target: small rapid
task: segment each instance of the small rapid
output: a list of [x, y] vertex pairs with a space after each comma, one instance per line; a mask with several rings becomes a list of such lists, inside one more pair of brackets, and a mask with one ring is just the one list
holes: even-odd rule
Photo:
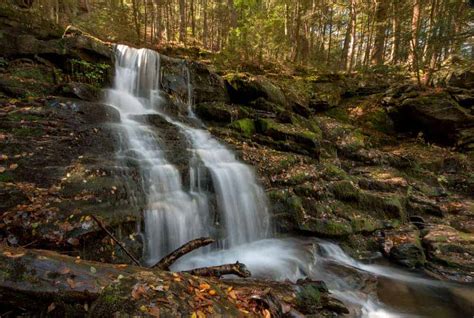
[[[107, 91], [106, 103], [120, 111], [121, 121], [119, 128], [121, 139], [117, 154], [118, 160], [138, 166], [140, 173], [140, 183], [147, 200], [144, 215], [144, 235], [145, 249], [143, 257], [149, 265], [188, 241], [203, 236], [212, 236], [218, 239], [216, 246], [191, 253], [174, 264], [172, 269], [179, 270], [237, 262], [245, 263], [255, 277], [279, 280], [296, 280], [307, 277], [327, 282], [331, 293], [348, 305], [353, 317], [417, 317], [421, 316], [440, 317], [464, 313], [460, 306], [448, 303], [453, 290], [465, 292], [464, 288], [439, 282], [383, 264], [369, 264], [357, 261], [349, 256], [335, 243], [307, 238], [275, 238], [272, 228], [267, 200], [263, 189], [259, 184], [251, 167], [239, 162], [234, 154], [199, 124], [199, 120], [193, 112], [193, 92], [190, 72], [185, 63], [183, 72], [187, 79], [187, 114], [189, 121], [180, 120], [166, 114], [161, 96], [161, 74], [160, 55], [156, 52], [145, 49], [138, 50], [119, 44], [116, 48], [116, 70], [114, 87]], [[178, 169], [170, 163], [161, 139], [151, 125], [147, 123], [146, 116], [158, 116], [178, 129], [189, 141], [189, 184], [183, 184], [183, 177]], [[395, 287], [403, 301], [387, 297]], [[211, 199], [215, 201], [217, 213], [211, 211]], [[204, 185], [211, 179], [212, 192]], [[437, 295], [443, 295], [446, 299], [440, 301]], [[442, 304], [441, 308], [433, 305], [437, 302]]]

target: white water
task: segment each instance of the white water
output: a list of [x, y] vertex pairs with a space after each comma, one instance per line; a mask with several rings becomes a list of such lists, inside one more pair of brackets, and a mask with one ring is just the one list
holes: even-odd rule
[[[413, 284], [440, 287], [439, 283], [384, 266], [363, 264], [352, 259], [335, 244], [316, 240], [280, 239], [269, 238], [271, 234], [268, 209], [264, 192], [257, 182], [251, 169], [238, 161], [233, 153], [215, 139], [205, 130], [195, 128], [171, 118], [161, 112], [162, 104], [160, 97], [160, 57], [158, 53], [144, 49], [138, 50], [119, 45], [117, 49], [115, 88], [108, 91], [107, 103], [117, 108], [121, 115], [121, 129], [124, 136], [118, 154], [120, 158], [136, 162], [140, 168], [142, 185], [147, 197], [147, 207], [144, 212], [145, 232], [145, 260], [152, 263], [184, 243], [197, 237], [210, 235], [215, 227], [224, 228], [224, 234], [219, 240], [219, 249], [191, 254], [174, 265], [174, 269], [185, 269], [240, 261], [246, 264], [254, 276], [282, 280], [289, 279], [293, 281], [306, 277], [325, 281], [334, 295], [348, 304], [352, 304], [352, 316], [371, 317], [413, 317], [413, 315], [395, 311], [378, 302], [376, 295], [368, 294], [341, 277], [337, 266], [378, 277], [385, 277], [408, 284]], [[188, 191], [182, 184], [182, 177], [176, 168], [167, 161], [158, 137], [150, 126], [140, 120], [139, 116], [160, 116], [177, 127], [190, 141], [190, 183]], [[217, 200], [218, 220], [212, 219], [206, 190], [202, 186], [210, 173]], [[188, 116], [195, 118], [192, 109], [192, 85], [188, 82]], [[184, 69], [189, 82], [191, 77], [188, 69]]]

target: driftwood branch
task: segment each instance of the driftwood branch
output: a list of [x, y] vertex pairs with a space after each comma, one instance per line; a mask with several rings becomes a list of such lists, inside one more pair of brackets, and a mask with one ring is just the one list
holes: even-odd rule
[[161, 259], [158, 263], [150, 267], [165, 270], [169, 270], [169, 267], [178, 259], [188, 253], [194, 250], [207, 245], [211, 244], [216, 241], [211, 238], [203, 237], [188, 242]]
[[244, 264], [237, 262], [234, 264], [228, 264], [216, 266], [206, 267], [189, 270], [183, 272], [198, 276], [208, 276], [219, 277], [232, 274], [241, 277], [246, 278], [251, 276], [251, 273]]
[[111, 237], [119, 246], [130, 258], [137, 266], [141, 266], [140, 262], [134, 257], [118, 239], [111, 233], [99, 219], [93, 215], [91, 215], [92, 219], [97, 223], [99, 227], [107, 233], [109, 237]]

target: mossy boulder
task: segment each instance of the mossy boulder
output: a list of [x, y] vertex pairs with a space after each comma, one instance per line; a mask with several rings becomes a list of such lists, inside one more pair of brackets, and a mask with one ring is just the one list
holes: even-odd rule
[[333, 238], [334, 237], [343, 237], [348, 236], [353, 233], [352, 227], [350, 223], [346, 220], [341, 219], [339, 220], [328, 219], [322, 218], [312, 219], [304, 220], [300, 225], [299, 223], [299, 228], [304, 231], [310, 232], [316, 236]]
[[244, 135], [244, 136], [248, 137], [252, 136], [255, 132], [256, 131], [255, 124], [253, 120], [248, 118], [244, 118], [233, 122], [230, 125], [232, 128], [238, 131]]
[[474, 234], [461, 232], [447, 225], [431, 225], [424, 233], [422, 242], [426, 249], [427, 258], [429, 262], [429, 268], [447, 278], [462, 282], [474, 282]]
[[290, 140], [308, 147], [314, 148], [318, 148], [319, 144], [319, 136], [315, 133], [309, 130], [310, 129], [305, 129], [295, 125], [277, 123], [276, 121], [269, 119], [261, 119], [256, 122], [256, 127], [258, 132], [269, 136], [277, 140]]
[[232, 74], [225, 75], [226, 84], [231, 101], [238, 104], [249, 104], [257, 99], [262, 98], [274, 104], [283, 106], [287, 105], [287, 101], [283, 93], [280, 88], [273, 84], [270, 80], [263, 76], [254, 76], [244, 73], [236, 73]]
[[232, 123], [234, 119], [235, 120], [239, 118], [239, 110], [232, 106], [221, 102], [210, 102], [206, 103], [200, 103], [195, 106], [195, 111], [198, 116], [202, 119], [206, 121], [210, 121], [219, 123], [228, 124]]
[[377, 216], [382, 219], [395, 219], [406, 220], [405, 201], [402, 197], [394, 194], [386, 194], [364, 191], [357, 187], [356, 187], [354, 183], [348, 180], [334, 182], [329, 185], [329, 191], [332, 192], [336, 199], [353, 204], [353, 205], [362, 210], [367, 210], [368, 213]]
[[426, 259], [420, 239], [420, 234], [416, 227], [412, 226], [405, 226], [398, 229], [384, 231], [383, 252], [393, 261], [403, 266], [413, 269], [425, 266]]
[[[426, 140], [446, 145], [457, 145], [463, 131], [470, 131], [474, 126], [474, 116], [461, 106], [448, 94], [444, 92], [438, 93], [424, 93], [411, 91], [410, 93], [402, 92], [398, 98], [393, 97], [386, 99], [389, 113], [395, 124], [396, 130], [412, 132], [416, 134], [422, 132]], [[473, 134], [466, 134], [471, 136]]]

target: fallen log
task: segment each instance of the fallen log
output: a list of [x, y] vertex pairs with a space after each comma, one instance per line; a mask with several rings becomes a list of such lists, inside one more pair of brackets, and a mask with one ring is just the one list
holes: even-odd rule
[[236, 275], [243, 278], [247, 278], [251, 276], [251, 273], [243, 263], [236, 262], [235, 264], [228, 264], [216, 266], [206, 267], [189, 270], [183, 272], [198, 276], [210, 276], [219, 278], [225, 275]]
[[165, 270], [169, 270], [169, 268], [176, 260], [185, 255], [201, 247], [206, 246], [215, 242], [212, 238], [203, 237], [188, 242], [161, 259], [158, 263], [150, 267]]

